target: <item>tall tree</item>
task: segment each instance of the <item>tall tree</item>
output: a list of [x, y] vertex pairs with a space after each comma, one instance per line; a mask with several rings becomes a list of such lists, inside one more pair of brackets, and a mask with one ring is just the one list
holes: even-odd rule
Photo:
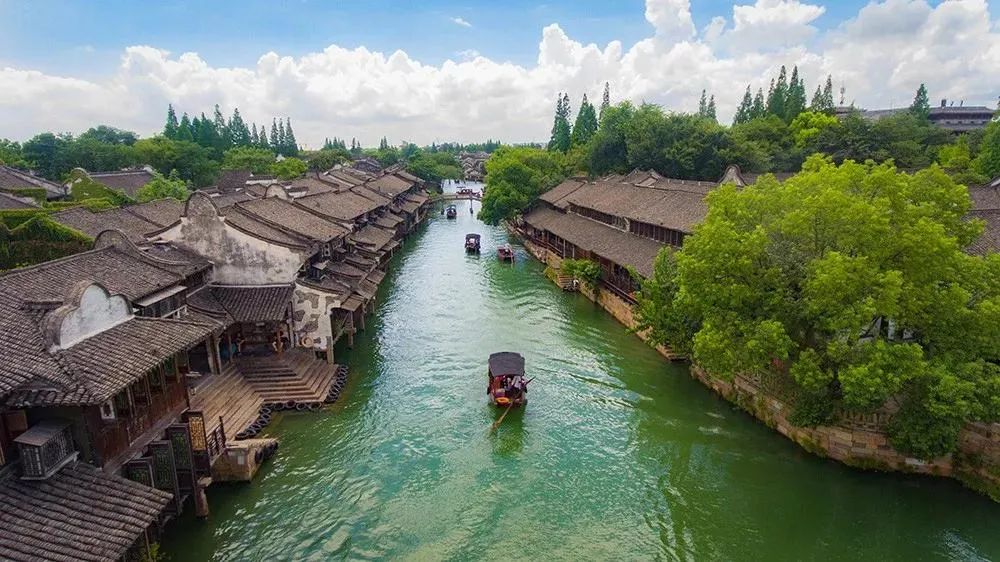
[[604, 87], [598, 118], [599, 122], [603, 119], [604, 113], [609, 106], [610, 108], [610, 95], [609, 82], [606, 81]]
[[291, 156], [293, 157], [298, 155], [298, 147], [289, 117], [286, 117], [284, 144], [285, 146], [286, 156]]
[[786, 115], [786, 106], [789, 90], [788, 80], [786, 68], [782, 64], [778, 78], [769, 94], [767, 102], [767, 111], [784, 119]]
[[585, 145], [596, 134], [598, 127], [597, 115], [593, 105], [589, 103], [586, 94], [584, 94], [571, 135], [571, 144], [574, 146]]
[[717, 111], [715, 99], [713, 93], [710, 98], [706, 108], [706, 117], [710, 119], [714, 122], [717, 122]]
[[707, 96], [706, 89], [702, 89], [701, 96], [699, 102], [698, 115], [704, 118], [707, 114]]
[[565, 153], [571, 146], [571, 128], [569, 122], [570, 111], [568, 94], [560, 94], [557, 98], [556, 110], [554, 120], [549, 146], [549, 150], [557, 150]]
[[270, 147], [272, 151], [277, 154], [280, 154], [281, 144], [281, 138], [279, 132], [278, 124], [276, 119], [272, 117], [272, 124], [270, 134]]
[[282, 155], [286, 155], [285, 153], [287, 149], [287, 139], [284, 121], [278, 119], [278, 147], [277, 152]]
[[751, 105], [750, 119], [757, 119], [765, 116], [767, 112], [764, 94], [762, 88], [759, 88], [753, 100], [752, 107]]
[[809, 107], [810, 110], [816, 112], [824, 111], [823, 106], [823, 101], [822, 86], [818, 84], [817, 85], [816, 89], [811, 99]]
[[784, 117], [785, 121], [790, 123], [797, 115], [806, 109], [806, 93], [804, 84], [801, 79], [798, 72], [797, 66], [794, 65], [785, 103], [785, 112]]
[[258, 148], [266, 149], [270, 151], [271, 150], [271, 146], [266, 133], [266, 127], [262, 125], [259, 132], [259, 141], [257, 145]]
[[238, 108], [235, 108], [233, 114], [228, 123], [228, 128], [232, 145], [239, 147], [249, 146], [250, 142], [250, 132], [241, 116]]
[[910, 112], [923, 119], [928, 119], [930, 112], [930, 106], [928, 93], [925, 84], [921, 83], [915, 95], [913, 102], [910, 107]]
[[231, 146], [231, 139], [225, 119], [218, 104], [214, 106], [213, 122], [216, 135], [216, 143], [215, 147], [219, 155]]
[[835, 108], [833, 89], [832, 80], [832, 76], [828, 74], [823, 90], [823, 102], [825, 111], [831, 111]]
[[176, 139], [179, 123], [174, 109], [171, 104], [168, 104], [168, 108], [166, 121], [163, 133], [164, 136], [169, 139]]
[[752, 117], [753, 96], [752, 95], [750, 85], [748, 84], [741, 102], [736, 111], [733, 124], [742, 124], [748, 122]]
[[252, 123], [250, 136], [249, 143], [250, 146], [255, 147], [259, 145], [259, 134], [255, 123]]
[[186, 112], [183, 114], [178, 126], [175, 140], [193, 142], [194, 138], [192, 132], [192, 127], [191, 120]]

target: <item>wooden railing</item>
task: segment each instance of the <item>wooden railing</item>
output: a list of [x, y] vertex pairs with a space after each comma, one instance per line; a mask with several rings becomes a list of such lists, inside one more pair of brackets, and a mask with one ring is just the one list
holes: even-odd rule
[[179, 406], [185, 402], [186, 396], [183, 380], [176, 382], [167, 382], [164, 389], [159, 391], [153, 391], [150, 403], [144, 405], [136, 404], [133, 412], [103, 426], [95, 439], [95, 446], [102, 459], [106, 462], [126, 450], [141, 437], [165, 417], [173, 414]]

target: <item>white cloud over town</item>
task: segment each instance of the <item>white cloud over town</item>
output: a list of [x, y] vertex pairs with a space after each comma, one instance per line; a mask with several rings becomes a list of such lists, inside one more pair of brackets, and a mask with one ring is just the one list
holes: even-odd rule
[[949, 0], [933, 6], [922, 0], [889, 0], [871, 3], [833, 29], [820, 31], [814, 23], [826, 10], [822, 5], [790, 0], [761, 0], [737, 7], [697, 31], [688, 0], [646, 0], [645, 17], [652, 27], [649, 36], [630, 44], [615, 40], [602, 47], [575, 41], [556, 22], [542, 29], [536, 64], [524, 66], [489, 59], [470, 49], [439, 65], [424, 64], [401, 51], [385, 53], [335, 46], [295, 58], [268, 51], [250, 68], [213, 67], [195, 53], [174, 54], [148, 45], [125, 48], [119, 66], [103, 81], [50, 75], [24, 68], [0, 67], [0, 136], [22, 139], [42, 130], [78, 132], [96, 123], [107, 123], [149, 134], [159, 130], [168, 102], [180, 111], [208, 111], [219, 102], [227, 114], [236, 106], [246, 118], [262, 122], [276, 115], [290, 115], [299, 141], [314, 147], [327, 136], [356, 137], [369, 145], [384, 135], [394, 142], [473, 141], [489, 137], [512, 141], [546, 140], [557, 92], [569, 91], [575, 108], [583, 93], [598, 99], [606, 79], [611, 83], [612, 99], [656, 102], [675, 110], [693, 110], [703, 87], [716, 95], [721, 119], [729, 120], [747, 85], [764, 86], [781, 64], [798, 65], [810, 91], [829, 73], [847, 88], [847, 101], [866, 107], [908, 104], [919, 83], [926, 82], [932, 96], [994, 105], [1000, 90], [1000, 22], [991, 21], [986, 0]]
[[473, 26], [471, 23], [464, 19], [460, 17], [453, 17], [449, 20], [458, 25], [463, 27], [472, 28]]

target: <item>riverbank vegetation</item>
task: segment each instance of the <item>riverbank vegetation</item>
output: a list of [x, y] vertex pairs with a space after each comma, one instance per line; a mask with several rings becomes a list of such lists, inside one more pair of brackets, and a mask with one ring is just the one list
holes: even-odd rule
[[1000, 255], [972, 256], [962, 250], [981, 232], [981, 223], [964, 219], [970, 205], [968, 193], [938, 166], [907, 175], [889, 163], [836, 163], [833, 157], [815, 155], [806, 160], [800, 173], [784, 182], [766, 176], [751, 187], [722, 186], [708, 196], [709, 215], [677, 252], [666, 248], [657, 259], [654, 276], [642, 284], [637, 311], [640, 329], [648, 329], [652, 341], [687, 353], [713, 375], [728, 378], [741, 374], [767, 379], [769, 385], [783, 387], [793, 398], [796, 422], [805, 425], [828, 423], [839, 413], [885, 413], [893, 419], [887, 428], [893, 445], [907, 454], [929, 459], [954, 451], [961, 426], [972, 420], [1000, 422]]

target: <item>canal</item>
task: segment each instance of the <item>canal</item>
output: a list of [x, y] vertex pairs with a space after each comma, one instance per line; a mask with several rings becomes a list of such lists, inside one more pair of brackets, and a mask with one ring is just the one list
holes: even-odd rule
[[[208, 496], [212, 512], [207, 522], [188, 516], [170, 527], [163, 546], [172, 560], [482, 559], [885, 560], [972, 560], [1000, 558], [1000, 507], [952, 481], [861, 472], [810, 455], [720, 399], [687, 375], [685, 366], [666, 362], [583, 296], [563, 293], [544, 277], [542, 267], [519, 248], [515, 266], [497, 263], [494, 248], [508, 239], [504, 232], [475, 221], [463, 200], [456, 221], [435, 214], [395, 260], [379, 295], [379, 311], [353, 350], [339, 349], [339, 360], [349, 363], [352, 380], [340, 403], [322, 414], [287, 414], [267, 430], [281, 439], [281, 448], [252, 484], [212, 487]], [[523, 352], [533, 381], [527, 410], [509, 415], [494, 435], [488, 430], [498, 414], [486, 404], [486, 358], [497, 349]], [[461, 248], [466, 231], [483, 234], [483, 255], [466, 257]]]

